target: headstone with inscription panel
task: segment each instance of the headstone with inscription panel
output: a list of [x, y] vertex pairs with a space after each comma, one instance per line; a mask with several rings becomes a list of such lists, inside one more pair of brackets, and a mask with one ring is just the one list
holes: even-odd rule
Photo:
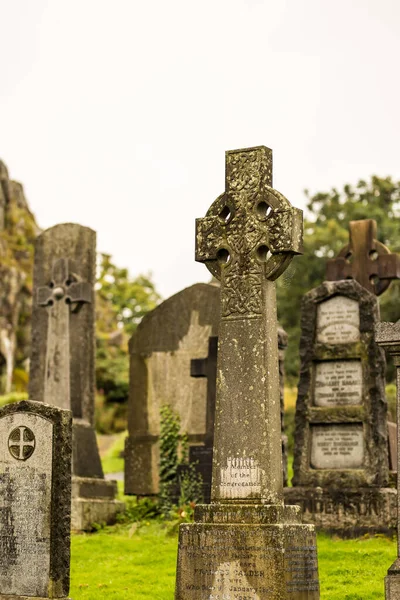
[[50, 598], [66, 599], [69, 591], [71, 499], [72, 420], [70, 411], [60, 409], [40, 402], [24, 401], [16, 404], [10, 404], [0, 409], [0, 600], [44, 600]]
[[221, 282], [221, 302], [211, 504], [195, 506], [195, 523], [180, 526], [175, 600], [282, 600], [286, 598], [314, 600], [319, 599], [319, 589], [315, 534], [313, 526], [301, 524], [298, 507], [285, 506], [283, 500], [281, 432], [275, 280], [288, 266], [294, 255], [302, 251], [302, 212], [291, 207], [287, 199], [272, 188], [272, 151], [264, 147], [226, 152], [226, 190], [211, 206], [206, 217], [196, 221], [196, 260], [203, 262]]
[[296, 413], [295, 449], [293, 487], [285, 490], [286, 501], [301, 505], [305, 517], [320, 528], [348, 536], [374, 531], [390, 532], [395, 526], [392, 509], [396, 491], [388, 488], [389, 476], [387, 427], [387, 406], [385, 396], [385, 355], [374, 341], [374, 326], [379, 320], [379, 307], [376, 297], [353, 279], [325, 282], [303, 298], [300, 347], [301, 367]]
[[32, 342], [29, 392], [32, 399], [72, 410], [73, 416], [72, 511], [72, 529], [77, 530], [91, 529], [91, 523], [112, 522], [117, 512], [123, 510], [123, 504], [116, 500], [117, 482], [104, 480], [94, 427], [95, 377], [95, 298], [94, 291], [96, 260], [96, 233], [90, 229], [77, 224], [59, 224], [44, 231], [35, 241], [34, 282], [34, 294], [32, 318]]

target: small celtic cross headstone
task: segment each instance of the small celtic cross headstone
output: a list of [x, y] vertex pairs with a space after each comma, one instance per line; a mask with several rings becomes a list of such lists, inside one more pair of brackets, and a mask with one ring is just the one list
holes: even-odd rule
[[400, 279], [400, 256], [396, 254], [391, 254], [388, 248], [376, 239], [377, 231], [377, 226], [375, 221], [371, 219], [350, 222], [350, 243], [342, 249], [337, 258], [329, 260], [327, 264], [327, 280], [334, 281], [345, 279], [354, 279], [369, 291], [377, 295], [382, 294], [389, 286], [393, 279]]
[[59, 405], [64, 408], [70, 408], [70, 311], [77, 312], [84, 303], [92, 303], [92, 285], [87, 282], [79, 281], [77, 275], [72, 272], [70, 267], [71, 261], [63, 258], [54, 261], [52, 271], [52, 278], [49, 285], [37, 288], [37, 305], [43, 307], [48, 307], [49, 313], [49, 323], [48, 327], [44, 395], [44, 402], [49, 403], [54, 402], [54, 398], [57, 397]]

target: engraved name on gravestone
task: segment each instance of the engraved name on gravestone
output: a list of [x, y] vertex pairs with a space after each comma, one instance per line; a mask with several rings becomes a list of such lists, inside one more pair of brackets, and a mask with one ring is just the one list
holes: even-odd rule
[[317, 342], [332, 344], [357, 342], [360, 338], [359, 321], [359, 307], [357, 301], [341, 296], [335, 296], [319, 305], [317, 315]]
[[314, 404], [317, 406], [328, 406], [347, 405], [352, 404], [356, 405], [362, 403], [362, 366], [360, 360], [340, 360], [316, 363], [315, 370], [314, 393]]
[[323, 425], [321, 426], [313, 425], [311, 432], [312, 439], [311, 444], [311, 467], [318, 469], [353, 469], [362, 467], [364, 459], [364, 442], [363, 429], [362, 425], [344, 424], [346, 425]]
[[0, 408], [0, 598], [66, 598], [69, 589], [71, 462], [71, 413], [42, 403], [24, 401]]

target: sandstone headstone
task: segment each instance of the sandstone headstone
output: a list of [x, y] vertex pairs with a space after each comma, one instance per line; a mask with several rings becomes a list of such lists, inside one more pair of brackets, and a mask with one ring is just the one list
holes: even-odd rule
[[43, 600], [49, 598], [67, 598], [69, 590], [71, 491], [72, 428], [70, 412], [38, 402], [24, 401], [0, 408], [0, 598], [6, 600]]
[[[400, 418], [400, 321], [393, 323], [377, 323], [375, 329], [375, 338], [377, 343], [381, 346], [393, 357], [393, 361], [396, 367], [397, 383], [397, 458], [398, 462], [400, 458], [400, 426], [399, 422]], [[400, 600], [400, 491], [399, 462], [397, 466], [397, 558], [388, 571], [387, 577], [385, 579], [385, 596], [386, 600]]]
[[72, 527], [77, 530], [88, 529], [93, 522], [111, 522], [124, 505], [115, 500], [117, 482], [109, 482], [104, 479], [94, 428], [95, 375], [94, 363], [95, 357], [95, 298], [94, 293], [96, 250], [96, 235], [93, 230], [76, 224], [61, 224], [46, 230], [35, 241], [34, 281], [34, 297], [32, 319], [32, 344], [29, 392], [32, 399], [53, 404], [61, 408], [70, 408], [73, 414], [73, 438]]
[[218, 330], [220, 289], [216, 285], [199, 283], [185, 289], [166, 300], [145, 316], [130, 341], [130, 386], [128, 420], [129, 435], [125, 447], [125, 494], [152, 495], [159, 492], [158, 475], [160, 419], [160, 407], [166, 403], [180, 416], [182, 432], [187, 432], [190, 445], [204, 443], [206, 435], [206, 407], [207, 381], [190, 377], [191, 358], [204, 358], [208, 352], [209, 337], [216, 335]]
[[291, 207], [288, 201], [272, 188], [272, 151], [264, 147], [228, 152], [226, 156], [226, 191], [211, 206], [206, 217], [196, 221], [196, 260], [203, 262], [221, 282], [221, 318], [220, 322], [211, 504], [196, 507], [194, 524], [180, 525], [175, 600], [204, 600], [214, 598], [273, 600], [288, 598], [307, 600], [319, 598], [315, 534], [312, 526], [300, 524], [298, 507], [285, 507], [283, 503], [280, 402], [275, 286], [274, 281], [286, 268], [294, 255], [301, 250], [301, 213]]
[[379, 307], [376, 297], [354, 280], [327, 282], [305, 295], [302, 310], [300, 351], [301, 365], [296, 414], [295, 447], [293, 487], [285, 490], [285, 499], [302, 507], [305, 518], [315, 523], [320, 528], [348, 536], [374, 531], [389, 532], [394, 525], [392, 506], [395, 499], [394, 490], [388, 488], [389, 476], [387, 422], [387, 406], [385, 396], [385, 355], [374, 341], [374, 326], [379, 320]]

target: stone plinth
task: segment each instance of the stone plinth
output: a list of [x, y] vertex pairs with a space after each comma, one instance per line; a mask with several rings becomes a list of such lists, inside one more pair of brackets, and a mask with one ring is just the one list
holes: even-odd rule
[[110, 524], [115, 522], [117, 513], [124, 512], [125, 504], [116, 499], [118, 493], [117, 486], [117, 482], [103, 479], [76, 477], [72, 477], [72, 484], [71, 528], [75, 531], [90, 531], [94, 524], [99, 524], [106, 523]]
[[176, 600], [203, 600], [207, 598], [238, 600], [242, 598], [257, 600], [286, 598], [311, 600], [319, 598], [319, 588], [314, 526], [301, 524], [299, 507], [231, 505], [196, 506], [195, 524], [180, 526]]
[[400, 559], [398, 558], [389, 569], [387, 575], [385, 579], [385, 600], [400, 600]]

